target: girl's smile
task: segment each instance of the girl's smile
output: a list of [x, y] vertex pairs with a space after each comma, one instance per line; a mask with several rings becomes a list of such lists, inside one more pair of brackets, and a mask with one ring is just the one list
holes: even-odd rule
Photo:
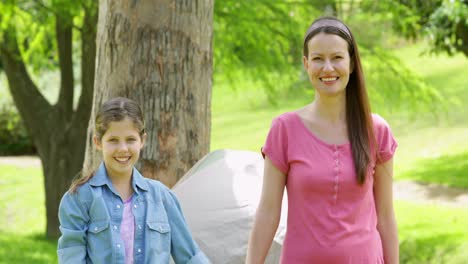
[[122, 120], [110, 122], [107, 130], [100, 140], [95, 137], [95, 142], [98, 149], [102, 151], [104, 163], [110, 177], [129, 177], [131, 176], [134, 164], [138, 161], [139, 155], [144, 143], [146, 135], [141, 136], [134, 124], [130, 119], [126, 118]]

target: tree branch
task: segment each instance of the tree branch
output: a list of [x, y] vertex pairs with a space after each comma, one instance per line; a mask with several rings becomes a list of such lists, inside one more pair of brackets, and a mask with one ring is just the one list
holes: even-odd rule
[[[38, 144], [41, 142], [40, 138], [47, 137], [48, 131], [45, 121], [48, 121], [48, 116], [52, 111], [52, 107], [40, 92], [28, 73], [19, 49], [16, 36], [16, 30], [10, 24], [3, 32], [3, 38], [0, 44], [0, 58], [2, 61], [9, 85], [9, 90], [13, 98], [15, 104], [25, 124], [29, 134], [37, 145], [39, 151], [45, 147]], [[36, 129], [42, 127], [46, 129]]]
[[[80, 125], [88, 126], [88, 121], [90, 116], [92, 105], [94, 86], [95, 67], [96, 49], [96, 31], [98, 15], [98, 7], [96, 2], [93, 2], [88, 8], [84, 9], [85, 11], [83, 23], [83, 29], [81, 33], [82, 44], [81, 49], [81, 78], [82, 88], [77, 110], [73, 118], [72, 128], [75, 128]], [[86, 134], [86, 129], [83, 130]]]
[[65, 20], [60, 16], [56, 16], [56, 36], [61, 80], [60, 83], [60, 91], [57, 106], [62, 116], [65, 120], [69, 120], [73, 113], [74, 80], [72, 50], [72, 17]]

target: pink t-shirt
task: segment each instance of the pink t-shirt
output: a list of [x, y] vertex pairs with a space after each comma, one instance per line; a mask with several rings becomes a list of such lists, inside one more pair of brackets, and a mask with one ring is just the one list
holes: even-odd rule
[[[384, 263], [381, 239], [376, 227], [377, 219], [373, 193], [373, 168], [376, 164], [371, 164], [364, 186], [357, 183], [351, 149], [349, 143], [338, 145], [329, 144], [316, 137], [305, 125], [296, 112], [288, 112], [274, 119], [265, 144], [262, 151], [280, 171], [287, 175], [286, 187], [288, 192], [288, 212], [287, 231], [282, 250], [281, 263], [338, 263], [342, 264], [361, 263], [371, 264]], [[394, 154], [397, 144], [386, 121], [377, 115], [372, 115], [374, 129], [380, 157], [380, 162], [388, 161]]]
[[120, 232], [125, 248], [125, 264], [133, 264], [133, 256], [134, 234], [134, 228], [135, 224], [134, 217], [132, 211], [132, 201], [133, 195], [128, 200], [124, 202], [124, 206], [122, 219]]

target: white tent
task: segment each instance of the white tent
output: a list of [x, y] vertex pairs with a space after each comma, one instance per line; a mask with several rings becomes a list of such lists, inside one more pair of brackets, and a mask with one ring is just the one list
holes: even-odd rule
[[[208, 154], [186, 173], [172, 189], [178, 197], [188, 224], [194, 237], [201, 249], [210, 259], [214, 263], [227, 264], [244, 263], [247, 250], [247, 244], [257, 206], [260, 198], [263, 174], [263, 157], [258, 153], [248, 151], [226, 150], [218, 150]], [[287, 195], [285, 191], [282, 208], [281, 221], [268, 256], [266, 263], [278, 263], [286, 227], [287, 203]]]

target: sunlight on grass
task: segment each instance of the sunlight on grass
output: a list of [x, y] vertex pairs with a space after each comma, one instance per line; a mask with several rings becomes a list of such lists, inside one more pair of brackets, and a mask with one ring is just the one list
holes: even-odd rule
[[468, 210], [456, 210], [447, 207], [426, 205], [422, 206], [414, 203], [404, 202], [398, 201], [395, 205], [398, 224], [399, 228], [400, 250], [400, 262], [408, 264], [418, 264], [422, 263], [433, 264], [443, 263], [458, 264], [465, 263], [468, 259], [468, 228]]
[[26, 263], [42, 264], [58, 263], [56, 252], [56, 241], [47, 240], [43, 235], [32, 234], [28, 235], [19, 235], [15, 233], [8, 233], [0, 232], [0, 256], [0, 264], [11, 264], [16, 263], [21, 264]]
[[0, 191], [1, 195], [0, 206], [0, 219], [2, 219], [0, 227], [0, 232], [11, 232], [17, 234], [27, 234], [43, 232], [45, 227], [45, 199], [42, 172], [39, 168], [24, 168], [7, 165], [2, 165], [0, 171]]

